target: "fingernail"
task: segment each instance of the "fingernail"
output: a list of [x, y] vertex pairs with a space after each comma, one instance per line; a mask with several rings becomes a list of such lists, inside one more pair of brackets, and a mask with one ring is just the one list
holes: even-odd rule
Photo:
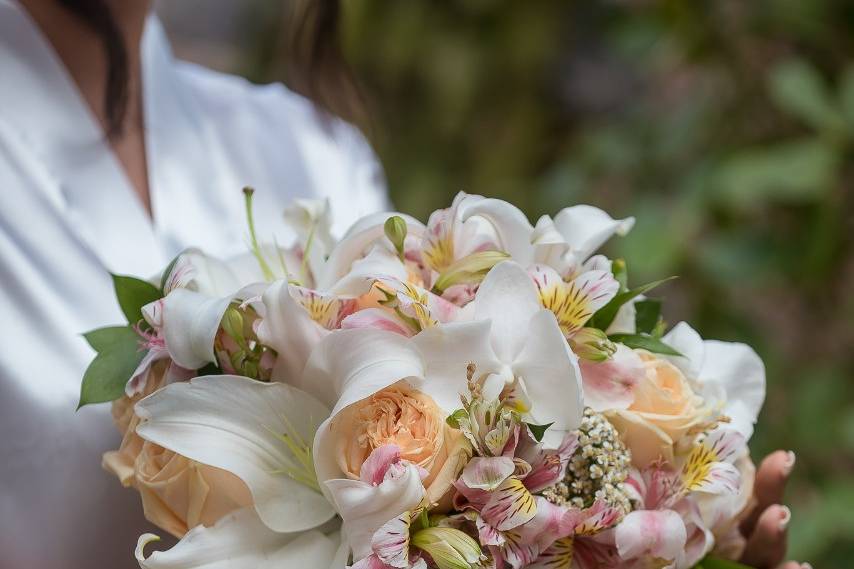
[[787, 478], [790, 475], [794, 468], [796, 461], [796, 454], [792, 451], [788, 451], [786, 461], [784, 462], [783, 469], [784, 474]]
[[781, 506], [781, 514], [779, 523], [779, 527], [781, 532], [786, 530], [789, 523], [791, 519], [791, 513], [790, 509], [786, 506]]
[[813, 567], [810, 563], [806, 562], [801, 564], [801, 569], [813, 569]]

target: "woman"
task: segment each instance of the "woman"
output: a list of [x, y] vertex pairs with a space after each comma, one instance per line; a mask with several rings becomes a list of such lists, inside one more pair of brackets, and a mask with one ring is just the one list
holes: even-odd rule
[[[152, 275], [183, 247], [196, 245], [222, 256], [245, 249], [241, 186], [256, 186], [256, 216], [260, 234], [285, 244], [291, 237], [280, 222], [280, 212], [292, 198], [327, 196], [332, 201], [339, 229], [386, 204], [378, 163], [357, 130], [328, 116], [281, 86], [254, 87], [241, 80], [173, 60], [162, 28], [146, 0], [0, 0], [0, 272], [3, 284], [0, 307], [5, 327], [0, 355], [0, 471], [0, 564], [4, 567], [120, 568], [133, 566], [130, 554], [137, 535], [146, 529], [135, 492], [125, 491], [99, 467], [101, 453], [117, 444], [107, 405], [74, 412], [81, 374], [92, 354], [78, 333], [122, 319], [118, 307], [103, 303], [112, 294], [109, 273]], [[748, 560], [760, 567], [777, 565], [784, 554], [784, 509], [777, 505], [791, 465], [786, 454], [779, 453], [761, 470], [757, 494], [764, 512], [753, 535]], [[315, 47], [334, 46], [336, 3], [316, 2], [328, 17], [316, 18]]]

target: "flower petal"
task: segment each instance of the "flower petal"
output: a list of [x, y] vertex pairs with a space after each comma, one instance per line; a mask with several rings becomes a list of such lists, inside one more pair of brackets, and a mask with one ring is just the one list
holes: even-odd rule
[[715, 341], [705, 341], [705, 357], [699, 379], [705, 396], [715, 390], [723, 390], [725, 394], [723, 412], [732, 419], [731, 426], [739, 431], [748, 440], [753, 432], [753, 428], [765, 398], [765, 370], [763, 362], [752, 348], [744, 344]]
[[426, 381], [416, 387], [429, 394], [440, 407], [449, 413], [460, 407], [460, 394], [465, 393], [467, 389], [466, 369], [469, 363], [473, 363], [477, 375], [497, 372], [501, 367], [495, 356], [490, 343], [490, 321], [476, 321], [445, 324], [434, 326], [420, 333], [413, 338], [412, 343], [417, 347], [426, 368], [425, 373]]
[[245, 508], [226, 515], [212, 527], [197, 526], [191, 530], [170, 550], [153, 552], [148, 558], [144, 558], [144, 546], [160, 538], [152, 534], [146, 534], [140, 537], [135, 554], [141, 569], [303, 569], [307, 567], [331, 567], [340, 536], [327, 536], [318, 531], [284, 534], [272, 531], [260, 520], [253, 508]]
[[293, 387], [279, 383], [267, 384], [237, 376], [205, 376], [166, 387], [139, 402], [134, 409], [143, 420], [136, 432], [144, 438], [198, 462], [230, 471], [243, 480], [252, 493], [259, 516], [274, 531], [291, 532], [314, 528], [331, 518], [335, 512], [320, 492], [298, 481], [311, 478], [310, 446], [318, 425], [328, 416], [328, 410], [311, 396]]
[[495, 234], [498, 238], [500, 250], [507, 252], [516, 260], [524, 265], [529, 264], [533, 259], [533, 248], [531, 242], [532, 234], [534, 229], [523, 212], [510, 203], [503, 200], [470, 195], [460, 201], [457, 207], [457, 213], [461, 221], [465, 222], [475, 217], [483, 218], [493, 227]]
[[573, 252], [580, 261], [587, 258], [607, 241], [613, 234], [624, 235], [634, 226], [634, 218], [628, 218], [621, 220], [616, 220], [599, 208], [587, 205], [578, 205], [561, 210], [555, 217], [554, 222], [555, 226], [570, 246]]
[[619, 555], [625, 560], [647, 557], [669, 561], [674, 560], [683, 553], [684, 548], [687, 538], [686, 528], [679, 514], [671, 510], [640, 510], [629, 513], [616, 528], [615, 539]]
[[583, 412], [583, 401], [580, 370], [576, 356], [571, 352], [554, 316], [550, 311], [541, 309], [523, 330], [527, 340], [513, 367], [514, 375], [523, 379], [525, 388], [532, 402], [531, 417], [534, 424], [553, 424], [546, 432], [543, 442], [549, 449], [558, 446], [566, 433], [577, 428], [580, 424]]
[[388, 310], [380, 308], [368, 308], [356, 312], [346, 317], [341, 324], [341, 329], [376, 329], [389, 331], [405, 337], [410, 337], [414, 332], [396, 314]]
[[535, 286], [531, 279], [521, 266], [511, 261], [506, 261], [496, 265], [483, 280], [474, 301], [474, 320], [490, 320], [492, 324], [490, 338], [496, 355], [501, 362], [509, 365], [515, 360], [528, 338], [528, 329], [532, 317], [541, 310]]
[[412, 513], [408, 511], [397, 516], [382, 526], [376, 531], [371, 539], [371, 547], [376, 556], [387, 565], [392, 567], [405, 568], [409, 566], [410, 525], [412, 520]]
[[352, 271], [354, 262], [363, 257], [375, 242], [384, 238], [384, 223], [390, 216], [400, 216], [406, 223], [409, 234], [420, 236], [424, 231], [424, 225], [413, 217], [399, 213], [382, 212], [366, 216], [357, 221], [347, 232], [332, 251], [324, 267], [322, 274], [316, 276], [316, 287], [320, 290], [331, 290], [336, 283]]
[[531, 520], [537, 514], [537, 505], [534, 497], [524, 485], [522, 481], [515, 477], [506, 479], [490, 496], [488, 501], [481, 512], [481, 515], [485, 521], [500, 531], [506, 531], [517, 527]]
[[199, 369], [209, 363], [217, 363], [214, 351], [214, 340], [222, 318], [231, 301], [231, 297], [215, 298], [186, 289], [178, 288], [164, 298], [162, 319], [164, 339], [171, 358], [182, 367], [190, 369]]
[[372, 554], [371, 541], [375, 533], [385, 524], [405, 512], [413, 510], [419, 506], [425, 493], [418, 468], [413, 464], [400, 464], [404, 467], [399, 475], [389, 476], [380, 484], [375, 486], [358, 480], [340, 479], [327, 480], [325, 484], [344, 523], [343, 531], [353, 551], [354, 561], [358, 561]]
[[273, 373], [273, 378], [279, 381], [288, 382], [300, 387], [299, 381], [309, 355], [314, 347], [328, 332], [310, 317], [307, 311], [295, 300], [291, 291], [292, 286], [285, 280], [280, 280], [273, 283], [263, 292], [262, 299], [264, 313], [257, 329], [258, 338], [263, 344], [272, 348], [279, 354]]
[[580, 360], [580, 367], [583, 383], [584, 403], [595, 411], [600, 412], [610, 409], [627, 409], [634, 400], [634, 390], [639, 381], [644, 377], [646, 372], [643, 362], [636, 353], [622, 344], [618, 344], [617, 349], [611, 358], [601, 363], [584, 360]]
[[462, 472], [462, 482], [469, 488], [490, 491], [494, 490], [506, 480], [515, 471], [515, 464], [512, 458], [508, 457], [476, 457], [471, 459]]
[[321, 341], [313, 351], [307, 363], [299, 386], [325, 403], [334, 406], [332, 413], [333, 417], [345, 408], [401, 380], [424, 377], [424, 365], [419, 352], [410, 340], [398, 334], [384, 330], [366, 329], [336, 330]]

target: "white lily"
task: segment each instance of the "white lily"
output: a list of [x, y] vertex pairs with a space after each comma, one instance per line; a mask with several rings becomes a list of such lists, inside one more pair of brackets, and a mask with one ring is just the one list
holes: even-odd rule
[[698, 333], [686, 323], [681, 322], [663, 337], [663, 341], [684, 355], [667, 357], [680, 369], [692, 383], [695, 389], [713, 409], [718, 410], [731, 419], [731, 427], [735, 429], [747, 440], [752, 436], [753, 428], [765, 398], [765, 371], [763, 362], [753, 349], [745, 344], [702, 339]]
[[232, 472], [247, 485], [255, 501], [255, 507], [262, 521], [274, 531], [291, 532], [314, 528], [329, 520], [335, 512], [319, 491], [311, 458], [311, 446], [317, 427], [328, 415], [328, 409], [313, 397], [291, 386], [279, 383], [262, 383], [239, 376], [207, 376], [168, 386], [139, 402], [134, 409], [143, 420], [136, 430], [141, 437], [198, 462]]
[[198, 526], [192, 529], [173, 547], [167, 551], [155, 551], [146, 558], [144, 550], [148, 544], [160, 540], [155, 534], [144, 534], [139, 539], [135, 554], [141, 569], [294, 569], [317, 568], [342, 569], [346, 564], [346, 552], [340, 547], [341, 535], [337, 532], [328, 535], [318, 530], [284, 534], [272, 531], [263, 523], [252, 508], [245, 508], [228, 514], [211, 527]]

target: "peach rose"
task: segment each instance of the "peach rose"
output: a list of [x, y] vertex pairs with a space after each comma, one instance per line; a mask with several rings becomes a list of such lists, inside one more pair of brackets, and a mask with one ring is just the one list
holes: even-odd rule
[[160, 388], [164, 382], [169, 362], [161, 361], [153, 364], [144, 392], [131, 398], [125, 396], [113, 402], [112, 413], [116, 424], [123, 436], [119, 450], [105, 452], [102, 461], [103, 467], [117, 476], [124, 487], [135, 487], [140, 493], [146, 518], [157, 526], [179, 538], [196, 525], [210, 526], [232, 510], [252, 504], [251, 495], [243, 482], [229, 472], [197, 463], [155, 444], [143, 440], [135, 431], [140, 419], [132, 411], [136, 402]]
[[429, 501], [434, 504], [441, 502], [471, 455], [471, 447], [461, 432], [449, 426], [444, 419], [444, 413], [428, 395], [412, 388], [404, 382], [399, 382], [354, 405], [342, 418], [353, 425], [353, 435], [339, 438], [338, 463], [343, 472], [352, 479], [358, 479], [364, 462], [375, 448], [390, 444], [397, 445], [401, 450], [401, 458], [425, 469], [429, 474], [423, 481]]
[[708, 410], [704, 407], [702, 398], [695, 394], [688, 381], [680, 370], [669, 362], [643, 350], [636, 350], [644, 364], [645, 374], [636, 385], [634, 402], [625, 410], [609, 410], [605, 413], [610, 422], [616, 427], [621, 437], [632, 453], [633, 464], [641, 469], [660, 457], [671, 463], [675, 453], [686, 435], [697, 433], [707, 426]]

